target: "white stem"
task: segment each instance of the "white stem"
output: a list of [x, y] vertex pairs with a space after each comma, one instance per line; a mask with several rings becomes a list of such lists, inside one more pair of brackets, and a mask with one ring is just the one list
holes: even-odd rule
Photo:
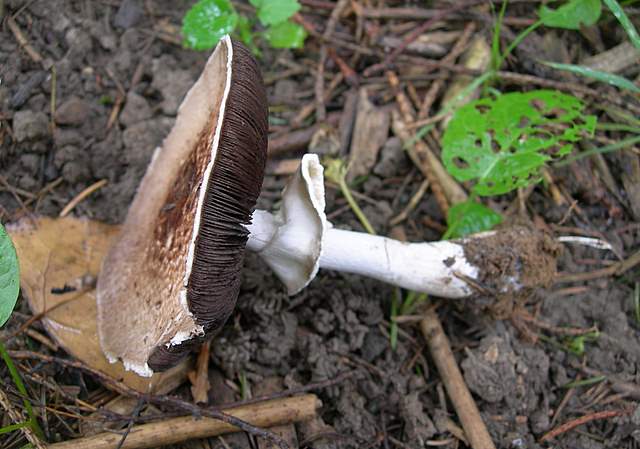
[[[470, 296], [472, 291], [468, 284], [460, 278], [464, 277], [475, 279], [478, 275], [478, 269], [466, 261], [463, 248], [460, 244], [444, 241], [432, 243], [406, 243], [384, 237], [362, 233], [329, 228], [322, 237], [319, 265], [322, 268], [362, 275], [404, 288], [444, 297], [455, 298]], [[252, 224], [248, 228], [251, 234], [246, 248], [261, 254], [278, 275], [283, 279], [282, 273], [287, 271], [284, 265], [289, 265], [291, 270], [297, 269], [296, 264], [305, 265], [304, 253], [309, 254], [295, 245], [296, 238], [285, 238], [286, 230], [272, 214], [259, 210], [254, 213]]]
[[478, 269], [466, 262], [462, 245], [446, 241], [430, 243], [407, 243], [384, 237], [332, 228], [328, 230], [323, 240], [320, 262], [320, 268], [362, 275], [404, 288], [443, 297], [456, 298], [470, 296], [473, 291], [458, 275], [474, 279], [478, 276]]

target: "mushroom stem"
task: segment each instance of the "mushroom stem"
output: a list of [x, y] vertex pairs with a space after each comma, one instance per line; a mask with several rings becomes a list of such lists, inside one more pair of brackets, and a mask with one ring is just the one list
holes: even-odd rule
[[[465, 277], [475, 279], [479, 270], [465, 260], [463, 245], [446, 241], [430, 243], [406, 243], [384, 237], [358, 232], [329, 228], [322, 237], [319, 261], [319, 268], [362, 275], [404, 288], [444, 297], [455, 298], [470, 296], [473, 290], [461, 278]], [[278, 271], [297, 263], [306, 264], [302, 259], [306, 254], [300, 249], [306, 245], [296, 246], [296, 234], [290, 234], [285, 238], [281, 238], [288, 230], [278, 225], [278, 219], [267, 211], [257, 210], [249, 227], [250, 234], [247, 249], [266, 255], [265, 260], [271, 265], [275, 264], [274, 271], [282, 278]], [[301, 288], [289, 288], [290, 293], [294, 293]]]
[[407, 243], [371, 234], [336, 229], [327, 221], [324, 211], [325, 205], [323, 171], [317, 155], [308, 154], [302, 157], [299, 169], [284, 189], [280, 210], [274, 214], [259, 210], [255, 211], [248, 229], [250, 233], [247, 248], [259, 254], [287, 287], [289, 294], [295, 294], [311, 282], [321, 268], [362, 275], [404, 288], [447, 298], [460, 298], [470, 296], [479, 289], [485, 293], [506, 294], [547, 285], [552, 281], [555, 275], [555, 259], [559, 250], [559, 244], [543, 233], [522, 226], [477, 234], [455, 241]]
[[307, 285], [321, 268], [362, 275], [405, 288], [449, 298], [460, 298], [472, 295], [472, 289], [464, 279], [478, 279], [479, 269], [465, 259], [464, 243], [444, 241], [429, 243], [406, 243], [384, 237], [369, 234], [336, 229], [327, 221], [324, 212], [324, 197], [323, 170], [316, 155], [307, 154], [303, 158], [298, 171], [285, 188], [281, 208], [276, 215], [260, 210], [255, 211], [248, 229], [250, 233], [247, 249], [258, 252], [287, 287], [290, 294], [296, 293]]
[[466, 261], [463, 246], [452, 242], [442, 241], [431, 243], [406, 243], [384, 237], [350, 231], [329, 228], [324, 239], [320, 259], [320, 268], [362, 275], [404, 288], [443, 297], [456, 298], [471, 296], [472, 289], [460, 278], [465, 277], [475, 279], [480, 270]]

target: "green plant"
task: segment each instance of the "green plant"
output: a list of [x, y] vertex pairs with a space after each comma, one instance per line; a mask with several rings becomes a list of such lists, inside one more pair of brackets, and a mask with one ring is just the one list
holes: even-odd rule
[[10, 238], [1, 224], [0, 226], [0, 326], [4, 325], [9, 318], [17, 301], [19, 290], [19, 267], [16, 252]]
[[[11, 315], [17, 301], [19, 290], [19, 265], [15, 249], [10, 238], [0, 223], [0, 327], [5, 324]], [[39, 426], [25, 387], [15, 366], [4, 346], [0, 339], [0, 357], [4, 361], [15, 384], [23, 400], [23, 403], [28, 415], [28, 420], [24, 422], [11, 425], [0, 429], [0, 434], [16, 430], [28, 426], [41, 438], [43, 434]]]
[[525, 93], [510, 93], [491, 98], [477, 100], [461, 107], [456, 111], [445, 132], [442, 141], [443, 146], [442, 157], [446, 169], [460, 182], [473, 182], [472, 198], [467, 202], [452, 206], [447, 220], [449, 227], [446, 237], [458, 237], [471, 233], [489, 229], [501, 221], [500, 215], [475, 202], [475, 197], [503, 194], [542, 180], [540, 170], [544, 164], [556, 160], [570, 153], [574, 143], [586, 136], [593, 136], [597, 117], [583, 114], [584, 106], [576, 97], [549, 90], [538, 90]]
[[325, 177], [329, 180], [337, 184], [340, 188], [341, 192], [347, 201], [350, 207], [359, 220], [362, 225], [369, 234], [376, 235], [376, 232], [354, 198], [346, 181], [346, 176], [348, 171], [348, 167], [343, 160], [335, 158], [337, 159], [327, 159], [324, 161], [325, 169]]
[[[297, 0], [250, 0], [251, 5], [256, 9], [257, 22], [254, 17], [248, 17], [237, 12], [230, 0], [200, 0], [184, 15], [182, 30], [185, 46], [198, 50], [206, 50], [212, 48], [223, 36], [236, 32], [241, 40], [257, 54], [258, 49], [255, 43], [255, 37], [264, 38], [273, 48], [302, 48], [306, 36], [306, 32], [303, 27], [289, 20], [301, 7]], [[265, 30], [261, 32], [254, 32], [258, 20]]]
[[550, 27], [560, 28], [574, 30], [579, 30], [581, 26], [589, 26], [595, 24], [600, 17], [602, 8], [600, 0], [570, 0], [557, 8], [553, 9], [543, 5], [539, 8], [538, 13], [539, 19], [516, 36], [504, 52], [500, 52], [499, 36], [504, 15], [506, 8], [506, 2], [504, 2], [494, 28], [492, 51], [492, 65], [495, 71], [499, 70], [503, 62], [511, 53], [529, 34], [542, 25]]

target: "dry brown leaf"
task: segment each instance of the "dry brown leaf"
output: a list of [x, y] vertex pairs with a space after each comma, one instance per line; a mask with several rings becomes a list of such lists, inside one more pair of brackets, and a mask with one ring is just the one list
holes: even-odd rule
[[55, 341], [77, 359], [141, 392], [166, 392], [180, 384], [186, 376], [186, 365], [182, 364], [171, 370], [145, 379], [132, 372], [126, 371], [120, 362], [112, 364], [107, 361], [99, 346], [96, 325], [96, 311], [95, 282], [104, 256], [118, 232], [118, 226], [72, 217], [54, 219], [42, 217], [10, 225], [7, 229], [15, 245], [20, 265], [22, 294], [27, 299], [34, 315], [48, 310], [42, 321], [47, 331]]
[[359, 92], [359, 97], [355, 122], [351, 144], [349, 171], [347, 176], [348, 180], [352, 180], [357, 177], [369, 174], [376, 162], [380, 150], [386, 141], [388, 137], [390, 122], [389, 111], [378, 107], [369, 101], [367, 90], [363, 87]]

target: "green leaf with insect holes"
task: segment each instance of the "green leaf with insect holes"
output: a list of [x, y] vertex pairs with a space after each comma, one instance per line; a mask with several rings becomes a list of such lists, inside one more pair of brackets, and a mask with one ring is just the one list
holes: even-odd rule
[[265, 31], [264, 35], [273, 48], [302, 48], [307, 34], [303, 27], [290, 21], [286, 21], [270, 27]]
[[459, 182], [474, 181], [474, 192], [484, 196], [501, 194], [540, 181], [540, 169], [546, 162], [556, 160], [572, 151], [573, 144], [585, 136], [593, 136], [597, 117], [583, 114], [584, 105], [575, 97], [551, 90], [538, 90], [525, 93], [510, 93], [501, 95], [494, 99], [481, 99], [463, 106], [456, 111], [445, 132], [442, 142], [443, 147], [442, 158], [447, 169]]
[[447, 223], [448, 229], [445, 237], [454, 239], [476, 233], [490, 230], [503, 221], [503, 217], [489, 208], [479, 203], [472, 201], [466, 201], [461, 203], [456, 204], [450, 208], [447, 217]]
[[184, 40], [184, 45], [195, 50], [206, 50], [215, 46], [221, 38], [230, 33], [235, 29], [238, 21], [238, 15], [229, 0], [199, 0], [185, 15], [183, 19], [182, 32]]
[[18, 297], [19, 289], [19, 265], [15, 249], [10, 238], [0, 223], [0, 326], [4, 325], [11, 315]]
[[595, 24], [600, 17], [602, 9], [601, 0], [571, 0], [556, 9], [551, 9], [544, 5], [541, 6], [538, 12], [541, 22], [546, 26], [551, 27], [575, 30], [579, 30], [583, 26], [589, 26]]

